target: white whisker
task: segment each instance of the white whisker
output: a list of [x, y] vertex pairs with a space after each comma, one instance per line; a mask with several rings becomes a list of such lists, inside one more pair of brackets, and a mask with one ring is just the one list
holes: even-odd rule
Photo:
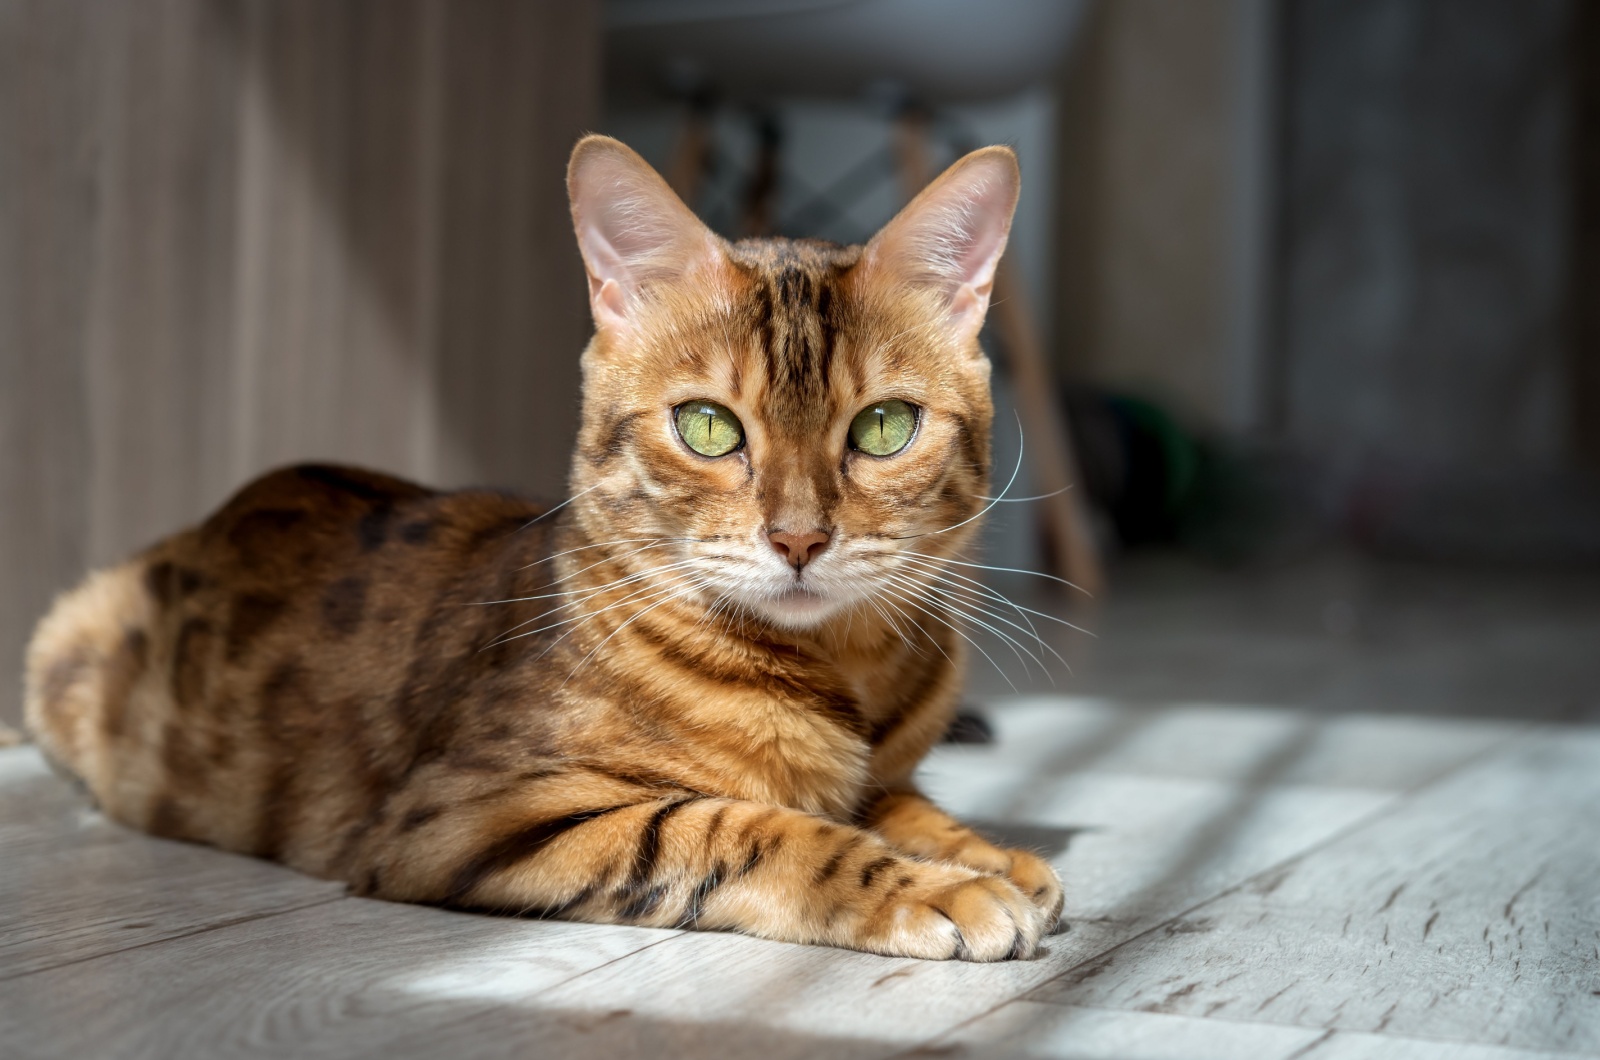
[[913, 551], [906, 550], [900, 554], [916, 556], [942, 563], [946, 563], [970, 568], [1000, 572], [1024, 574], [1047, 579], [1084, 593], [1092, 599], [1092, 595], [1078, 585], [1057, 576], [1031, 570], [966, 562]]
[[1006, 485], [999, 496], [991, 501], [977, 513], [957, 523], [939, 530], [920, 534], [906, 535], [894, 538], [894, 540], [905, 540], [942, 534], [969, 524], [980, 518], [1003, 500], [1015, 483], [1022, 466], [1025, 444], [1025, 439], [1019, 413], [1017, 413], [1017, 422], [1019, 437], [1019, 446], [1016, 464]]
[[930, 610], [914, 598], [908, 596], [894, 588], [883, 586], [884, 591], [922, 611], [930, 617], [949, 628], [963, 638], [985, 657], [1011, 688], [1014, 693], [1018, 691], [1008, 674], [995, 661], [976, 641], [957, 625], [953, 624], [934, 611]]

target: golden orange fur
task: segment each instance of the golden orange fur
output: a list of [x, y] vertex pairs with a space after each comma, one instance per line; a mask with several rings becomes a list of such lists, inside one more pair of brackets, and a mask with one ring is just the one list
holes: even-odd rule
[[[899, 955], [990, 960], [1029, 955], [1060, 913], [1061, 889], [1053, 869], [1030, 853], [1000, 850], [950, 819], [915, 790], [912, 770], [947, 727], [962, 675], [963, 637], [926, 599], [934, 576], [968, 544], [989, 485], [989, 372], [976, 338], [1015, 202], [1018, 174], [1010, 151], [991, 147], [962, 159], [864, 248], [782, 239], [725, 244], [703, 227], [634, 153], [612, 140], [590, 136], [576, 147], [568, 183], [598, 331], [583, 356], [584, 405], [568, 504], [551, 510], [496, 492], [439, 493], [375, 473], [319, 465], [285, 469], [251, 483], [210, 519], [67, 593], [38, 627], [27, 658], [27, 721], [47, 754], [80, 777], [110, 815], [136, 828], [273, 859], [384, 898], [596, 921], [715, 928]], [[891, 398], [917, 410], [915, 434], [901, 452], [879, 457], [850, 447], [850, 421], [864, 406]], [[691, 401], [716, 401], [742, 423], [743, 445], [721, 457], [700, 456], [678, 434], [673, 410]]]

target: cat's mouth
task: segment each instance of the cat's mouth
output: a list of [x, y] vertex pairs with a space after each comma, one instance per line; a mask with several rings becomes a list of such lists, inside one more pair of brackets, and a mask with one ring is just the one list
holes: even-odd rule
[[762, 608], [771, 617], [785, 624], [807, 625], [818, 620], [835, 610], [837, 603], [827, 595], [803, 584], [794, 583], [767, 597]]
[[793, 606], [799, 608], [826, 606], [828, 601], [825, 595], [807, 586], [795, 584], [784, 589], [772, 597], [773, 605], [783, 607]]

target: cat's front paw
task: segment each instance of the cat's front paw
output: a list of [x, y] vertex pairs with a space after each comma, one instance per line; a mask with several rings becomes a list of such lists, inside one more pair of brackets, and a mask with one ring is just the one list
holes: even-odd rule
[[1046, 915], [1046, 934], [1057, 927], [1063, 907], [1064, 893], [1059, 875], [1051, 864], [1033, 853], [1019, 849], [1003, 849], [994, 846], [975, 834], [971, 834], [955, 844], [939, 851], [933, 856], [986, 874], [1005, 877]]
[[1008, 850], [1011, 861], [1004, 874], [1046, 917], [1045, 934], [1053, 932], [1059, 923], [1064, 901], [1064, 893], [1059, 874], [1051, 864], [1036, 855], [1024, 850]]
[[1045, 912], [1005, 877], [972, 874], [964, 869], [943, 869], [931, 879], [900, 891], [872, 920], [857, 942], [859, 948], [895, 956], [987, 962], [1032, 957], [1049, 924]]

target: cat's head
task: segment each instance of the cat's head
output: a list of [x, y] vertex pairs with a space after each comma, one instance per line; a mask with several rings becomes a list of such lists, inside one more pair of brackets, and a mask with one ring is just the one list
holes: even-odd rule
[[614, 552], [652, 589], [764, 619], [785, 628], [810, 628], [855, 609], [907, 605], [913, 573], [932, 556], [950, 556], [970, 538], [989, 491], [990, 369], [977, 341], [1019, 190], [1015, 155], [1001, 146], [973, 152], [953, 165], [862, 248], [779, 238], [728, 243], [704, 227], [645, 162], [618, 141], [591, 135], [574, 150], [568, 180], [579, 245], [586, 265], [596, 333], [583, 358], [583, 419], [572, 475], [576, 514], [593, 542], [617, 541]]

